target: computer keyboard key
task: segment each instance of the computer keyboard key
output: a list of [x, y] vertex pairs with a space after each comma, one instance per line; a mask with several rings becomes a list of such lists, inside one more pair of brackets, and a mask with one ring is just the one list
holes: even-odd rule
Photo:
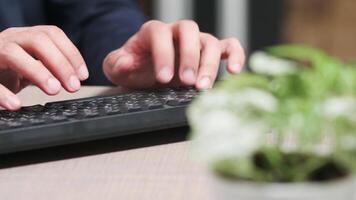
[[10, 121], [12, 122], [7, 123], [7, 126], [13, 128], [15, 128], [23, 126], [24, 125], [20, 122]]
[[192, 100], [186, 99], [170, 99], [168, 100], [167, 100], [166, 104], [170, 106], [181, 106], [189, 104], [191, 101]]
[[88, 109], [84, 109], [82, 113], [82, 116], [85, 118], [89, 118], [99, 116], [99, 112], [98, 111], [93, 109], [94, 110]]
[[126, 107], [128, 112], [135, 112], [143, 110], [143, 108], [136, 102], [127, 102], [129, 103], [125, 103], [125, 107]]
[[56, 116], [51, 116], [48, 118], [54, 121], [60, 122], [61, 121], [66, 121], [68, 118], [65, 116], [58, 115]]
[[77, 111], [73, 110], [65, 110], [65, 112], [64, 110], [62, 114], [67, 117], [72, 117], [77, 115], [78, 114]]
[[105, 111], [106, 114], [110, 115], [117, 114], [121, 113], [121, 110], [118, 108], [106, 108]]
[[158, 109], [163, 107], [163, 103], [160, 101], [156, 100], [150, 101], [152, 100], [148, 100], [144, 103], [147, 105], [148, 109]]
[[30, 119], [29, 122], [34, 125], [37, 125], [46, 123], [46, 120], [42, 119]]

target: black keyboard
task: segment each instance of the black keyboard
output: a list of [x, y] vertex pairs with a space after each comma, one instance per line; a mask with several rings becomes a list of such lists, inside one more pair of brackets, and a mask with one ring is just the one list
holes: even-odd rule
[[0, 154], [39, 148], [106, 138], [157, 130], [178, 127], [186, 125], [186, 118], [185, 113], [187, 105], [197, 96], [198, 92], [192, 88], [170, 88], [152, 91], [138, 91], [111, 96], [96, 97], [49, 103], [42, 105], [37, 105], [23, 108], [16, 112], [11, 112], [3, 110], [0, 111]]

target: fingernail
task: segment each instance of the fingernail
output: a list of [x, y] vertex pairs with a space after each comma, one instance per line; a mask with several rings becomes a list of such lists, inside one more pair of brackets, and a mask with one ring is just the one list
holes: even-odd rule
[[20, 101], [17, 97], [13, 96], [8, 96], [7, 99], [7, 105], [12, 109], [17, 109], [21, 106], [21, 102]]
[[89, 73], [86, 65], [84, 64], [80, 66], [78, 70], [79, 74], [81, 80], [85, 80], [88, 79], [89, 75]]
[[173, 76], [173, 73], [172, 73], [170, 68], [169, 67], [165, 67], [159, 72], [158, 77], [158, 79], [163, 83], [168, 83], [172, 80]]
[[204, 76], [204, 77], [200, 79], [198, 86], [199, 88], [204, 89], [210, 89], [211, 87], [211, 80], [208, 76]]
[[53, 78], [49, 78], [47, 81], [47, 85], [48, 89], [51, 94], [54, 94], [58, 93], [61, 87], [61, 85], [59, 81]]
[[232, 66], [231, 64], [231, 69], [233, 73], [240, 73], [242, 70], [242, 66], [239, 64], [233, 64]]
[[80, 82], [76, 76], [71, 76], [69, 80], [69, 82], [71, 89], [75, 91], [79, 90], [81, 85]]
[[121, 69], [123, 65], [126, 61], [127, 57], [123, 56], [121, 57], [119, 57], [115, 63], [113, 67], [113, 71], [116, 72], [117, 72]]
[[183, 78], [186, 83], [191, 84], [195, 84], [196, 79], [195, 72], [194, 70], [189, 68], [190, 69], [186, 69], [183, 73]]

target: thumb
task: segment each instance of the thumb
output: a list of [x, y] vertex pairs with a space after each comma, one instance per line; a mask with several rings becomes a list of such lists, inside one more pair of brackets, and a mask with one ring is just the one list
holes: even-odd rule
[[105, 74], [109, 80], [115, 83], [115, 80], [119, 79], [120, 77], [127, 76], [133, 69], [134, 63], [134, 59], [133, 55], [132, 55], [123, 49], [121, 48], [110, 53], [105, 59], [103, 63], [103, 69]]

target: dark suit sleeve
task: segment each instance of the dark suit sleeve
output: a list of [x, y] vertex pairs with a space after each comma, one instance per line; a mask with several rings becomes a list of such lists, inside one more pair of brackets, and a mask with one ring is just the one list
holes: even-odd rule
[[102, 69], [102, 63], [107, 54], [123, 45], [127, 40], [131, 36], [138, 31], [139, 27], [143, 24], [146, 18], [140, 10], [136, 0], [51, 0], [48, 6], [50, 21], [59, 26], [64, 30], [79, 48], [88, 65], [90, 73], [90, 77], [86, 84], [105, 85], [110, 84], [104, 75]]

